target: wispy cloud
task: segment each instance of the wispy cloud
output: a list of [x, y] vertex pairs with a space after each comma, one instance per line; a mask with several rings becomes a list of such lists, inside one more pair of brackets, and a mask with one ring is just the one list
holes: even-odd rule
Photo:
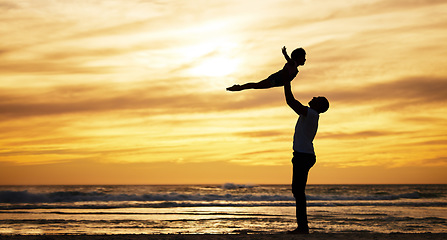
[[[308, 54], [306, 63], [292, 84], [295, 95], [304, 104], [314, 96], [324, 95], [331, 101], [331, 109], [321, 116], [319, 132], [315, 141], [320, 164], [325, 167], [382, 166], [447, 166], [445, 133], [447, 83], [445, 31], [447, 20], [445, 1], [289, 1], [100, 1], [4, 1], [0, 2], [0, 36], [0, 163], [40, 164], [41, 169], [71, 164], [76, 166], [109, 164], [167, 164], [189, 166], [210, 161], [230, 171], [232, 166], [268, 166], [289, 164], [294, 125], [297, 117], [286, 105], [282, 88], [226, 93], [225, 88], [233, 84], [262, 80], [283, 67], [284, 61], [280, 48], [285, 44], [290, 52], [294, 47], [304, 47]], [[288, 175], [288, 167], [281, 170]]]
[[447, 100], [447, 78], [419, 77], [408, 77], [410, 78], [401, 79], [394, 81], [389, 81], [373, 84], [369, 84], [366, 86], [355, 87], [350, 89], [338, 89], [335, 91], [328, 93], [331, 97], [332, 101], [338, 101], [345, 104], [350, 104], [354, 103], [361, 104], [383, 104], [389, 103], [390, 110], [395, 110], [399, 105], [403, 111], [403, 109], [416, 105], [420, 106], [421, 105], [437, 107], [441, 107]]

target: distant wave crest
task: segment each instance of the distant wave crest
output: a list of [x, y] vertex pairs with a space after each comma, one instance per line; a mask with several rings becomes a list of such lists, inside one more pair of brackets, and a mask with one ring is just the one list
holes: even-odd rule
[[[36, 193], [25, 191], [0, 191], [0, 203], [62, 203], [85, 202], [92, 202], [92, 204], [99, 204], [99, 202], [135, 202], [139, 204], [148, 204], [152, 206], [158, 204], [167, 205], [180, 205], [184, 206], [189, 205], [210, 205], [214, 206], [221, 205], [268, 205], [270, 206], [294, 204], [294, 199], [292, 195], [244, 194], [181, 194], [177, 193], [155, 194], [114, 194], [103, 192], [93, 191], [89, 192], [75, 191], [64, 191], [45, 193]], [[366, 202], [377, 201], [373, 204], [398, 204], [392, 200], [405, 199], [419, 199], [423, 197], [419, 192], [412, 192], [410, 193], [383, 195], [354, 196], [340, 195], [308, 195], [309, 205], [322, 205], [331, 206], [329, 205], [372, 204]], [[226, 183], [226, 188], [231, 189], [237, 187]]]
[[222, 188], [225, 189], [232, 189], [249, 188], [253, 188], [254, 186], [255, 185], [245, 184], [238, 184], [230, 183], [226, 183], [222, 185]]
[[293, 196], [269, 195], [258, 195], [246, 194], [242, 195], [224, 194], [180, 194], [176, 193], [160, 194], [144, 194], [140, 195], [132, 194], [109, 194], [102, 192], [86, 192], [74, 191], [45, 193], [33, 193], [26, 191], [0, 191], [0, 203], [44, 203], [67, 202], [101, 201], [105, 202], [112, 201], [194, 201], [208, 201], [206, 202], [215, 201], [293, 201]]

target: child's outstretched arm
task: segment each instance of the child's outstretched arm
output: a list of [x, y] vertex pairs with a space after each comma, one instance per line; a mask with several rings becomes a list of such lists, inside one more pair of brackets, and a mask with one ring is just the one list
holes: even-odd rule
[[287, 62], [290, 62], [291, 60], [291, 59], [288, 55], [286, 49], [285, 45], [284, 47], [283, 45], [282, 52]]

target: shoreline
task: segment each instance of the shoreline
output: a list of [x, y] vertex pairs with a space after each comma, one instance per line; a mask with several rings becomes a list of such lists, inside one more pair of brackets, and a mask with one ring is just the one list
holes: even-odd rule
[[313, 233], [306, 235], [274, 234], [119, 234], [115, 235], [111, 234], [96, 235], [78, 234], [50, 234], [28, 235], [0, 234], [0, 238], [6, 240], [79, 240], [83, 239], [88, 240], [103, 240], [107, 239], [118, 240], [153, 240], [157, 239], [164, 240], [243, 240], [253, 239], [262, 240], [271, 240], [284, 239], [285, 235], [289, 239], [323, 240], [330, 239], [338, 239], [342, 240], [349, 239], [353, 240], [357, 239], [370, 240], [384, 239], [391, 240], [409, 240], [430, 239], [439, 240], [447, 239], [447, 233], [379, 233], [357, 232], [351, 233]]

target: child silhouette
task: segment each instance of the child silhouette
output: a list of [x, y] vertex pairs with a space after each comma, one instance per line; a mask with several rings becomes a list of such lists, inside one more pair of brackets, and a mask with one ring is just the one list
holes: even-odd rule
[[239, 91], [247, 89], [264, 89], [281, 86], [284, 86], [284, 83], [292, 81], [298, 73], [298, 66], [304, 65], [305, 61], [306, 51], [302, 48], [298, 48], [293, 51], [290, 58], [287, 53], [285, 45], [282, 49], [282, 52], [287, 62], [282, 69], [275, 73], [269, 76], [268, 78], [256, 83], [252, 83], [252, 82], [241, 85], [234, 85], [225, 89], [228, 91]]

